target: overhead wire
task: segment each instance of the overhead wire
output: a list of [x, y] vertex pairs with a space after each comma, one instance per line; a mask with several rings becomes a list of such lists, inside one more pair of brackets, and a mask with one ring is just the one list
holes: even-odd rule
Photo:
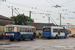
[[23, 5], [21, 4], [11, 2], [7, 1], [7, 3], [14, 4], [24, 7], [31, 8], [33, 7]]
[[[9, 6], [5, 4], [1, 4], [7, 7], [8, 9], [9, 7]], [[14, 9], [12, 10], [18, 15], [15, 11]], [[11, 9], [12, 9], [12, 8], [11, 7]]]
[[70, 0], [64, 1], [66, 2], [59, 4], [62, 5], [67, 4], [73, 2], [75, 0], [68, 1]]
[[53, 6], [55, 6], [48, 1], [50, 0], [45, 0], [51, 5]]
[[[32, 14], [39, 14], [43, 15], [44, 14], [49, 14], [47, 13], [38, 13], [34, 12], [36, 13], [33, 12]], [[7, 8], [9, 6], [5, 4], [4, 4]], [[53, 12], [53, 14], [57, 14], [55, 13]], [[18, 9], [21, 11], [22, 11], [22, 10]], [[15, 11], [14, 12], [17, 14]], [[28, 10], [27, 12], [29, 12]], [[16, 9], [16, 11], [17, 11], [17, 10]], [[25, 10], [23, 10], [23, 11], [24, 11]], [[51, 13], [52, 13], [52, 12], [51, 11]]]
[[[47, 10], [38, 9], [37, 10], [45, 11]], [[30, 8], [32, 7], [27, 7]], [[39, 14], [41, 14], [40, 12]], [[16, 3], [15, 2], [15, 4], [16, 4]], [[19, 3], [19, 5], [20, 5], [20, 4]], [[23, 6], [24, 6], [24, 5], [23, 4]]]
[[36, 7], [35, 8], [33, 7], [23, 5], [16, 3], [11, 2], [7, 1], [7, 3], [14, 4], [15, 4], [22, 7], [27, 7], [28, 8], [37, 10], [42, 11], [48, 11], [46, 10], [40, 9]]
[[18, 15], [14, 10], [13, 11]]
[[19, 14], [20, 14], [16, 8], [14, 8], [18, 13]]
[[50, 0], [55, 4], [57, 4], [52, 0]]

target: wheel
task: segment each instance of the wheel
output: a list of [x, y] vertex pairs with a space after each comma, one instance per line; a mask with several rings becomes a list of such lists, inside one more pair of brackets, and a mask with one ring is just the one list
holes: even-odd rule
[[29, 39], [32, 40], [34, 39]]
[[50, 39], [50, 37], [47, 37], [47, 39]]
[[18, 41], [21, 41], [19, 38]]
[[10, 39], [10, 41], [14, 41], [14, 39]]
[[21, 39], [24, 41], [26, 39]]
[[56, 39], [58, 39], [58, 35], [56, 35]]

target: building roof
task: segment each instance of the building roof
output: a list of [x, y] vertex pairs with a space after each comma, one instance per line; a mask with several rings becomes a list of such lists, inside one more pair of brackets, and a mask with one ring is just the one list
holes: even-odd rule
[[6, 25], [6, 27], [18, 27], [29, 28], [35, 28], [35, 27], [27, 25]]
[[12, 20], [13, 22], [13, 19], [11, 19], [2, 15], [0, 15], [0, 19], [7, 20]]
[[[43, 28], [43, 26], [54, 26], [54, 24], [52, 23], [31, 23], [31, 27], [32, 26], [36, 27], [37, 30], [39, 30]], [[28, 25], [30, 25], [30, 23], [25, 23]]]
[[37, 29], [42, 29], [44, 25], [45, 26], [51, 26], [55, 24], [51, 23], [34, 23], [34, 25], [36, 28]]

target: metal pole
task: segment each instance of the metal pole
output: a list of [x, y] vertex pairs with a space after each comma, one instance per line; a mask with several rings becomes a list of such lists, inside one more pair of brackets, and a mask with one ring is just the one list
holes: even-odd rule
[[50, 17], [48, 17], [48, 21], [50, 24]]
[[61, 25], [61, 13], [60, 15], [60, 27]]
[[12, 18], [13, 16], [13, 5], [11, 9], [12, 9]]
[[31, 26], [31, 11], [29, 11], [30, 23]]

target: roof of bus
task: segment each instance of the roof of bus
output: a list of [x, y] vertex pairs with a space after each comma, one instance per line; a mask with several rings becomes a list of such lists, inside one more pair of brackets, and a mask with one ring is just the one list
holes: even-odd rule
[[31, 28], [35, 28], [35, 27], [28, 25], [6, 25], [6, 27], [20, 27]]
[[60, 26], [45, 26], [42, 28], [51, 28], [49, 27], [56, 28], [64, 28]]

